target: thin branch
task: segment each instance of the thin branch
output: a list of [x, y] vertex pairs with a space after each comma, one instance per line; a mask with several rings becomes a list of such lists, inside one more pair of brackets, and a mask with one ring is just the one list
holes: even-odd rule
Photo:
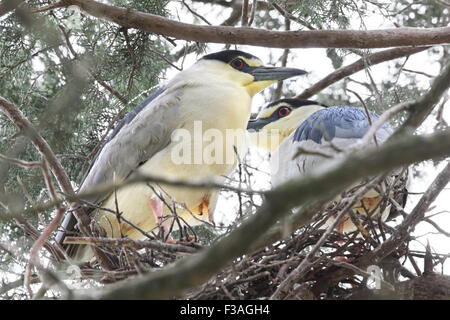
[[257, 8], [257, 4], [258, 0], [253, 0], [251, 7], [251, 13], [250, 18], [248, 24], [250, 26], [252, 25], [255, 19], [255, 16]]
[[0, 79], [4, 77], [7, 74], [22, 64], [33, 59], [35, 57], [42, 53], [52, 49], [54, 49], [54, 47], [46, 47], [44, 48], [39, 50], [25, 58], [24, 59], [17, 62], [12, 65], [7, 67], [7, 70], [0, 74]]
[[298, 23], [306, 27], [311, 30], [317, 30], [313, 26], [306, 21], [305, 21], [294, 16], [285, 10], [279, 5], [277, 3], [273, 2], [271, 5], [280, 13], [286, 18], [293, 21]]
[[[43, 231], [39, 237], [35, 242], [32, 247], [30, 253], [30, 258], [29, 263], [27, 266], [24, 280], [24, 284], [32, 298], [31, 281], [31, 271], [33, 265], [39, 270], [39, 274], [42, 280], [44, 281], [41, 274], [43, 269], [39, 256], [39, 252], [50, 237], [60, 224], [61, 221], [64, 216], [65, 209], [60, 205], [56, 205], [56, 212], [55, 216], [50, 223]], [[42, 162], [42, 170], [45, 182], [50, 195], [53, 201], [57, 201], [57, 194], [50, 175], [47, 163], [44, 159]]]
[[248, 18], [249, 4], [249, 0], [243, 0], [242, 3], [242, 8], [241, 21], [241, 25], [244, 27], [248, 26]]
[[[355, 274], [359, 274], [365, 276], [365, 277], [374, 278], [374, 275], [369, 273], [364, 270], [363, 270], [352, 264], [342, 261], [341, 262], [337, 261], [331, 261], [334, 265], [343, 267], [352, 270]], [[390, 290], [394, 291], [395, 287], [390, 283], [386, 281], [381, 277], [375, 276], [377, 280], [387, 288]]]
[[[370, 113], [366, 104], [360, 95], [356, 92], [347, 88], [346, 91], [348, 91], [352, 93], [356, 96], [363, 106], [370, 126], [374, 125], [373, 124], [372, 119]], [[378, 142], [375, 134], [373, 137], [376, 146], [377, 145], [378, 147]]]
[[35, 203], [31, 207], [19, 212], [11, 211], [6, 214], [1, 214], [0, 219], [13, 219], [19, 217], [23, 214], [27, 215], [47, 210], [66, 201], [77, 203], [84, 203], [84, 199], [88, 199], [99, 194], [109, 193], [116, 189], [132, 184], [140, 182], [150, 182], [160, 184], [164, 184], [181, 187], [188, 187], [194, 189], [219, 189], [250, 194], [259, 194], [263, 195], [265, 192], [251, 189], [239, 188], [216, 182], [211, 180], [196, 182], [184, 180], [174, 180], [158, 177], [146, 175], [135, 175], [135, 176], [124, 181], [108, 183], [103, 184], [77, 194], [73, 194], [65, 193], [63, 199], [59, 199], [55, 201], [49, 201], [42, 203]]
[[425, 72], [412, 70], [411, 69], [403, 68], [402, 70], [406, 72], [414, 73], [418, 74], [423, 75], [429, 78], [433, 78], [436, 77], [432, 75]]
[[450, 2], [449, 2], [445, 0], [433, 0], [436, 2], [440, 4], [449, 8], [450, 8]]
[[[122, 104], [127, 105], [128, 102], [126, 98], [100, 78], [91, 71], [89, 69], [89, 74], [104, 88], [120, 101]], [[59, 25], [58, 26], [62, 33], [65, 39], [65, 41], [69, 50], [72, 54], [74, 58], [78, 58], [78, 54], [73, 47], [70, 41], [69, 32], [68, 33], [64, 27], [65, 26]]]
[[[192, 2], [198, 2], [207, 4], [211, 4], [218, 5], [228, 8], [232, 8], [236, 7], [239, 3], [239, 1], [233, 0], [229, 1], [223, 0], [192, 0]], [[258, 0], [257, 3], [257, 10], [272, 10], [267, 2]]]
[[420, 126], [430, 113], [441, 98], [448, 90], [450, 86], [450, 61], [443, 69], [439, 75], [435, 78], [429, 90], [409, 105], [409, 115], [405, 122], [402, 125], [399, 130], [396, 131], [394, 136], [397, 136], [410, 133]]
[[42, 163], [40, 162], [35, 162], [37, 161], [31, 162], [13, 158], [0, 154], [0, 160], [3, 160], [11, 163], [21, 167], [25, 169], [37, 168], [42, 166]]
[[425, 221], [431, 225], [440, 233], [448, 237], [450, 237], [450, 233], [441, 228], [437, 223], [430, 219], [424, 219], [424, 221]]
[[189, 12], [190, 12], [195, 16], [202, 20], [203, 21], [208, 25], [211, 25], [211, 23], [205, 18], [196, 12], [188, 6], [184, 0], [182, 0], [183, 5], [187, 8]]
[[430, 47], [409, 47], [405, 48], [395, 48], [382, 51], [366, 56], [349, 65], [336, 70], [295, 97], [301, 99], [305, 99], [309, 98], [332, 84], [336, 83], [340, 80], [366, 68], [369, 66], [378, 64], [387, 61], [399, 58], [423, 51]]
[[[278, 81], [276, 88], [273, 95], [272, 101], [280, 99], [282, 94], [283, 88], [283, 81]], [[290, 51], [289, 49], [284, 49], [281, 58], [280, 57], [282, 67], [286, 67], [287, 66], [287, 62]], [[290, 20], [287, 18], [285, 18], [285, 30], [290, 30], [291, 26]]]
[[363, 146], [367, 145], [370, 140], [374, 138], [377, 131], [387, 122], [394, 116], [400, 112], [408, 109], [412, 102], [408, 102], [404, 103], [401, 103], [394, 106], [385, 111], [374, 123], [370, 128], [363, 138], [351, 146], [351, 150], [356, 150]]
[[85, 237], [66, 237], [64, 241], [65, 244], [87, 244], [104, 245], [113, 246], [130, 247], [135, 249], [139, 249], [146, 248], [158, 250], [164, 250], [170, 252], [175, 252], [194, 253], [198, 252], [200, 248], [196, 248], [191, 246], [181, 244], [177, 244], [164, 242], [157, 240], [134, 240], [126, 238], [119, 239], [111, 238]]
[[165, 61], [167, 63], [179, 71], [183, 71], [181, 70], [183, 69], [177, 66], [171, 61], [160, 52], [151, 48], [149, 48], [151, 52], [155, 54]]

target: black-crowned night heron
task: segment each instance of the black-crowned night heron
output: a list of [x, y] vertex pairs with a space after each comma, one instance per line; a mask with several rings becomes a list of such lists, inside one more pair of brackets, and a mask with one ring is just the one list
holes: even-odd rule
[[[147, 99], [132, 112], [128, 114], [112, 133], [97, 155], [79, 190], [82, 193], [97, 186], [113, 182], [121, 182], [139, 175], [143, 175], [178, 181], [201, 181], [228, 175], [234, 169], [237, 162], [236, 154], [242, 146], [235, 144], [231, 138], [211, 153], [232, 155], [232, 160], [203, 161], [201, 156], [211, 145], [202, 143], [202, 133], [212, 130], [225, 138], [227, 130], [245, 130], [250, 116], [251, 100], [254, 95], [276, 81], [304, 74], [303, 70], [291, 68], [265, 67], [259, 58], [244, 52], [235, 50], [227, 50], [204, 56], [191, 67], [181, 72]], [[197, 189], [186, 187], [177, 187], [166, 184], [155, 186], [142, 182], [123, 186], [115, 191], [83, 199], [102, 208], [87, 209], [89, 213], [106, 232], [107, 236], [114, 237], [126, 236], [132, 239], [138, 239], [143, 237], [140, 231], [124, 221], [128, 221], [147, 233], [160, 224], [167, 229], [168, 223], [163, 217], [172, 214], [170, 208], [174, 202], [178, 204], [177, 215], [188, 223], [197, 224], [198, 220], [212, 219], [218, 193], [211, 189]], [[69, 212], [62, 224], [62, 229], [57, 235], [57, 242], [63, 243], [65, 236], [75, 231], [76, 219]], [[86, 250], [78, 250], [77, 257], [85, 257]], [[116, 211], [121, 213], [123, 220], [119, 223]], [[201, 131], [199, 135], [196, 131], [199, 127]]]
[[[272, 152], [271, 161], [271, 172], [272, 184], [276, 186], [292, 178], [308, 174], [324, 165], [340, 154], [339, 150], [348, 150], [350, 146], [359, 141], [368, 132], [370, 125], [367, 113], [363, 108], [346, 106], [340, 106], [328, 107], [314, 101], [297, 99], [282, 99], [269, 104], [261, 110], [255, 120], [251, 120], [248, 125], [252, 142], [257, 146]], [[374, 216], [380, 213], [380, 204], [381, 196], [375, 189], [371, 189], [362, 196], [361, 201], [356, 202], [353, 208], [354, 211], [364, 216], [368, 213]], [[364, 147], [384, 142], [392, 133], [392, 129], [389, 124], [384, 124], [375, 132], [376, 142], [373, 138]], [[349, 216], [344, 216], [336, 229], [341, 232], [350, 232], [356, 229]], [[391, 206], [387, 205], [381, 213], [381, 218], [384, 222], [391, 212]], [[370, 112], [371, 121], [376, 121], [379, 117], [374, 112]], [[334, 221], [333, 217], [328, 219], [327, 224]], [[402, 195], [400, 202], [404, 203], [405, 199]], [[393, 181], [393, 177], [388, 177], [387, 180]]]

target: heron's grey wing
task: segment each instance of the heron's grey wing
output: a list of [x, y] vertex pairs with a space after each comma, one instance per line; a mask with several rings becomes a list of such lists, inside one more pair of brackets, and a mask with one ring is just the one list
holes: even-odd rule
[[[272, 173], [272, 182], [276, 185], [285, 181], [295, 176], [303, 174], [316, 167], [327, 159], [321, 156], [304, 153], [293, 159], [300, 146], [308, 151], [320, 151], [330, 155], [335, 155], [336, 151], [331, 144], [340, 148], [345, 149], [363, 137], [368, 131], [371, 126], [364, 109], [356, 107], [329, 107], [316, 112], [309, 117], [287, 138], [282, 143], [271, 161]], [[388, 124], [384, 124], [376, 133], [377, 140], [381, 143], [385, 141], [392, 133], [392, 129]], [[376, 121], [378, 117], [377, 113], [371, 112], [370, 115], [372, 122]]]
[[[311, 140], [319, 144], [324, 141], [331, 141], [336, 138], [349, 139], [360, 139], [367, 133], [370, 127], [370, 122], [364, 109], [357, 107], [329, 107], [318, 111], [313, 114], [300, 125], [296, 130], [294, 134], [294, 141], [304, 141]], [[382, 142], [386, 140], [392, 133], [392, 129], [388, 124], [384, 124], [376, 133], [377, 138]], [[378, 116], [375, 112], [370, 112], [371, 121], [378, 120]]]
[[82, 186], [87, 177], [91, 174], [91, 170], [93, 166], [96, 162], [104, 147], [114, 138], [124, 125], [129, 123], [145, 108], [150, 105], [151, 102], [156, 99], [159, 95], [163, 93], [165, 89], [164, 87], [157, 87], [150, 91], [150, 95], [133, 110], [127, 113], [123, 119], [115, 126], [112, 132], [108, 135], [98, 151], [86, 172], [81, 181], [80, 186]]
[[[179, 96], [181, 93], [176, 90], [170, 90], [170, 93], [166, 91], [162, 93], [156, 98], [143, 107], [137, 114], [129, 116], [120, 124], [120, 128], [114, 135], [104, 146], [99, 153], [91, 169], [80, 187], [79, 192], [83, 192], [96, 186], [110, 182], [114, 180], [121, 181], [126, 178], [144, 162], [150, 158], [169, 144], [172, 132], [179, 124], [178, 118], [179, 116]], [[105, 198], [108, 194], [102, 194], [88, 200], [94, 202], [98, 202]]]
[[[99, 185], [114, 181], [121, 181], [125, 179], [144, 162], [169, 144], [171, 135], [178, 125], [179, 103], [182, 87], [178, 86], [169, 90], [161, 90], [148, 98], [132, 112], [127, 115], [116, 128], [100, 150], [82, 184], [78, 192], [84, 192]], [[56, 239], [59, 243], [63, 242], [66, 232], [74, 229], [76, 220], [71, 212], [65, 216], [62, 226], [62, 230], [57, 234]], [[109, 193], [105, 193], [82, 199], [96, 204], [107, 197]]]

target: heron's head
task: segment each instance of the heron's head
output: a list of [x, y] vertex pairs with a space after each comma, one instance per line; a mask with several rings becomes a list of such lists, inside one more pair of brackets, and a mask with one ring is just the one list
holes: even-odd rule
[[215, 76], [229, 80], [237, 83], [245, 88], [250, 96], [254, 95], [267, 87], [277, 81], [287, 79], [299, 75], [308, 73], [303, 70], [294, 68], [276, 67], [265, 67], [260, 59], [252, 55], [242, 51], [236, 50], [226, 50], [215, 53], [209, 54], [201, 58], [196, 64], [200, 68], [202, 73], [214, 74]]
[[292, 133], [304, 121], [313, 113], [327, 106], [314, 101], [299, 99], [282, 99], [271, 103], [261, 109], [261, 110], [255, 119], [251, 119], [248, 123], [247, 130], [250, 131], [252, 143], [259, 147], [270, 151], [274, 151], [282, 141]]

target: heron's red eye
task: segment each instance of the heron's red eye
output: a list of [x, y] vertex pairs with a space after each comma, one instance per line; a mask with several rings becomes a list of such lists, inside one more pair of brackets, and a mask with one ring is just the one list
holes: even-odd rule
[[245, 62], [242, 59], [238, 58], [233, 60], [230, 63], [230, 65], [234, 68], [238, 70], [240, 70], [245, 66]]
[[278, 114], [279, 118], [285, 117], [286, 116], [290, 114], [291, 110], [290, 108], [286, 107], [282, 107], [278, 110]]

